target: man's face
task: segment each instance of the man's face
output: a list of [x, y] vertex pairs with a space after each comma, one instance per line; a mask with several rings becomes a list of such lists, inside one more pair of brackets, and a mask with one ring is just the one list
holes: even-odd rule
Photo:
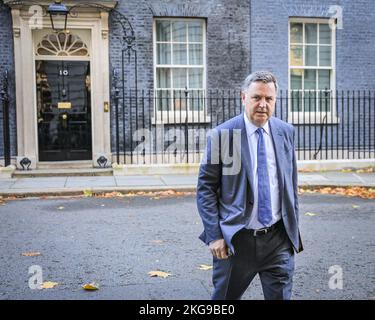
[[245, 107], [245, 112], [248, 118], [252, 123], [258, 127], [263, 126], [272, 115], [274, 112], [276, 100], [276, 93], [275, 86], [273, 82], [268, 83], [264, 83], [260, 81], [252, 82], [247, 90], [241, 93], [242, 102]]

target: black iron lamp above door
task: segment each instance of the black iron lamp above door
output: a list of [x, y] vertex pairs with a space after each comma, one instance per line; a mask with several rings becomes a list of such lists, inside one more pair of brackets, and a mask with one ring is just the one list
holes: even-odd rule
[[69, 13], [68, 9], [65, 5], [61, 3], [61, 0], [55, 0], [55, 2], [48, 7], [47, 11], [50, 16], [52, 27], [53, 30], [58, 32], [59, 31], [65, 31], [67, 27], [67, 17]]

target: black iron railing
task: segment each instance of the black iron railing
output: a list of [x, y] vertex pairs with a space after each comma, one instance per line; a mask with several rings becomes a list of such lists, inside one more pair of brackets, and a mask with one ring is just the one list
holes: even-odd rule
[[1, 122], [2, 130], [2, 146], [0, 144], [1, 156], [4, 160], [4, 165], [6, 166], [10, 165], [11, 157], [10, 133], [9, 99], [8, 86], [9, 81], [8, 80], [8, 71], [6, 70], [0, 74], [0, 101], [2, 108], [1, 112], [2, 124]]
[[[112, 149], [115, 155], [114, 161], [118, 163], [132, 164], [169, 163], [198, 163], [201, 159], [209, 130], [243, 111], [239, 91], [227, 90], [191, 91], [179, 90], [172, 91], [130, 90], [124, 92], [113, 95], [112, 108]], [[274, 116], [294, 125], [296, 132], [295, 141], [298, 160], [334, 159], [358, 159], [375, 157], [375, 91], [340, 91], [323, 90], [319, 91], [282, 91], [278, 94]]]

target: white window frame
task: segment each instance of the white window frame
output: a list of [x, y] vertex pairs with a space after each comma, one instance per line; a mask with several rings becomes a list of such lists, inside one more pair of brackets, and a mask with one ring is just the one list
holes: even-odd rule
[[[155, 17], [153, 21], [153, 60], [154, 82], [154, 94], [155, 98], [158, 90], [156, 87], [157, 79], [157, 67], [164, 68], [195, 68], [199, 67], [203, 68], [203, 88], [198, 90], [202, 90], [204, 103], [207, 104], [206, 95], [206, 74], [207, 70], [206, 57], [206, 20], [203, 18], [183, 18]], [[203, 27], [203, 65], [182, 65], [166, 64], [168, 65], [157, 64], [156, 22], [161, 20], [170, 21], [202, 21]], [[154, 111], [152, 119], [152, 124], [185, 123], [209, 123], [211, 120], [207, 113], [207, 105], [203, 107], [203, 111], [182, 110], [174, 111], [176, 110], [162, 111], [157, 110], [156, 101], [154, 98], [154, 105], [153, 107]], [[171, 76], [171, 89], [165, 89], [165, 92], [169, 90], [173, 93], [173, 79]], [[189, 61], [189, 50], [187, 53], [187, 61]], [[173, 43], [172, 39], [165, 43]]]
[[[338, 124], [339, 120], [335, 106], [336, 92], [336, 28], [331, 29], [331, 66], [305, 66], [305, 23], [320, 24], [325, 24], [329, 25], [330, 23], [328, 18], [289, 18], [288, 23], [288, 98], [291, 102], [291, 70], [296, 69], [305, 70], [309, 69], [314, 70], [329, 70], [331, 75], [330, 78], [331, 103], [330, 107], [330, 111], [323, 112], [319, 111], [292, 111], [292, 103], [289, 103], [288, 118], [288, 122], [295, 124], [304, 124], [308, 123], [315, 124], [325, 123], [334, 124]], [[302, 42], [302, 56], [303, 62], [302, 66], [291, 66], [291, 46], [296, 43], [291, 43], [290, 36], [290, 27], [292, 23], [303, 23]], [[322, 44], [318, 44], [317, 56], [317, 60], [319, 63], [319, 47]], [[301, 82], [304, 83], [304, 77]], [[306, 90], [312, 92], [315, 90]]]

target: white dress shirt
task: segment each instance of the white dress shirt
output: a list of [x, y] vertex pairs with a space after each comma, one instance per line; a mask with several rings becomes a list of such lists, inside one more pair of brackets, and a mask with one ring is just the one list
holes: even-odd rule
[[259, 128], [253, 124], [244, 113], [244, 117], [251, 161], [253, 172], [253, 183], [254, 201], [249, 223], [247, 228], [252, 229], [258, 229], [267, 227], [275, 223], [281, 219], [281, 207], [277, 171], [275, 152], [268, 120], [263, 127], [265, 134], [263, 135], [264, 139], [267, 157], [267, 164], [270, 186], [270, 191], [272, 211], [272, 220], [269, 225], [265, 226], [258, 221], [258, 186], [257, 163], [257, 151], [258, 135], [255, 131]]

